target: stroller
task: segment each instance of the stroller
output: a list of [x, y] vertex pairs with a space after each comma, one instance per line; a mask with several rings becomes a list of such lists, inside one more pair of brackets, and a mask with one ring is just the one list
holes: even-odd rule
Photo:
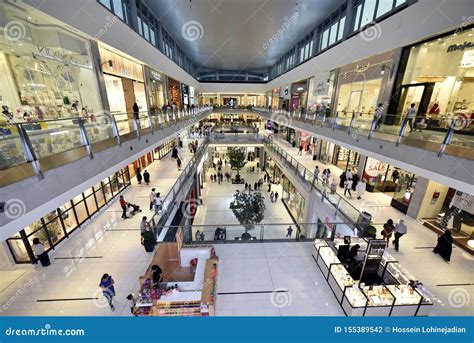
[[222, 228], [218, 227], [217, 228], [215, 231], [214, 240], [226, 240], [226, 228]]
[[142, 211], [138, 205], [129, 203], [127, 204], [129, 212], [132, 216], [140, 212], [142, 212]]

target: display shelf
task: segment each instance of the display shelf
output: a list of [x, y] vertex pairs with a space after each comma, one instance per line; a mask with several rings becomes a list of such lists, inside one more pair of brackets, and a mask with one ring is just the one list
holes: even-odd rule
[[[402, 267], [390, 254], [384, 254], [379, 267], [379, 276], [384, 275], [388, 277], [383, 280], [389, 280], [389, 285], [382, 284], [371, 286], [365, 286], [362, 282], [360, 285], [352, 278], [343, 264], [339, 261], [333, 248], [323, 240], [315, 240], [313, 248], [313, 257], [346, 315], [351, 316], [423, 316], [428, 315], [433, 297], [427, 290], [423, 291], [422, 285], [413, 287], [408, 284], [415, 278]], [[333, 244], [335, 248], [344, 241], [339, 240]], [[358, 244], [365, 242], [355, 240], [350, 243]]]

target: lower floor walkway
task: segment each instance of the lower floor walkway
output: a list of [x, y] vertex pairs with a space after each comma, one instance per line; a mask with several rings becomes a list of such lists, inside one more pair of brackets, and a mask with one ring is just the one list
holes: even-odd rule
[[[131, 315], [126, 296], [139, 289], [138, 278], [143, 275], [151, 260], [153, 253], [147, 253], [141, 243], [139, 224], [143, 216], [152, 217], [153, 212], [149, 210], [149, 193], [153, 187], [164, 199], [182, 172], [177, 167], [176, 161], [168, 154], [164, 159], [154, 162], [145, 169], [150, 173], [151, 179], [150, 185], [138, 184], [136, 178], [131, 181], [132, 185], [122, 193], [126, 201], [139, 205], [143, 211], [128, 219], [121, 219], [122, 211], [118, 202], [118, 196], [109, 206], [104, 208], [97, 216], [77, 230], [50, 254], [51, 266], [44, 268], [39, 265], [33, 266], [20, 266], [17, 270], [0, 272], [0, 315], [37, 316], [76, 316]], [[103, 273], [108, 273], [113, 277], [117, 294], [115, 298], [115, 312], [111, 311], [98, 286]], [[183, 149], [179, 149], [179, 155], [182, 160], [182, 167], [186, 166], [193, 155], [188, 152], [186, 139]]]
[[[384, 223], [391, 218], [395, 223], [402, 218], [408, 227], [408, 232], [400, 240], [400, 248], [398, 252], [394, 250], [393, 246], [389, 246], [389, 253], [418, 280], [424, 284], [438, 299], [434, 312], [439, 315], [472, 315], [474, 311], [474, 256], [468, 253], [454, 245], [450, 263], [446, 263], [442, 258], [432, 252], [438, 238], [437, 234], [427, 228], [420, 222], [402, 213], [390, 205], [391, 197], [386, 194], [366, 192], [360, 201], [354, 194], [350, 197], [343, 197], [344, 190], [338, 186], [337, 192], [359, 211], [366, 211], [372, 214], [372, 221], [376, 223]], [[286, 152], [312, 172], [317, 164], [321, 172], [328, 167], [331, 171], [331, 177], [338, 180], [343, 171], [336, 166], [312, 160], [312, 156], [307, 154], [298, 155], [298, 148], [293, 147], [279, 135], [275, 135], [274, 142], [284, 148]], [[455, 299], [468, 299], [457, 306]], [[382, 237], [379, 231], [377, 238]]]

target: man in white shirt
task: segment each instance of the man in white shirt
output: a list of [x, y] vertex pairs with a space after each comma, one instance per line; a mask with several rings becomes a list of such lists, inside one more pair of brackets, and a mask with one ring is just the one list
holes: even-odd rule
[[150, 211], [153, 210], [154, 203], [156, 195], [155, 188], [152, 188], [152, 189], [149, 196], [150, 204]]
[[157, 193], [155, 199], [154, 203], [155, 207], [155, 212], [158, 213], [161, 211], [162, 207], [162, 200], [160, 196], [160, 193]]
[[404, 220], [400, 219], [398, 224], [395, 227], [395, 238], [393, 242], [396, 251], [400, 250], [399, 249], [399, 239], [404, 235], [407, 233], [407, 227], [404, 223]]
[[410, 128], [410, 132], [414, 131], [413, 130], [413, 122], [416, 115], [415, 103], [412, 103], [409, 108], [408, 108], [406, 117], [408, 121], [408, 124]]
[[143, 236], [143, 235], [146, 231], [149, 226], [149, 225], [147, 221], [147, 217], [145, 215], [142, 219], [142, 221], [140, 223], [140, 228], [141, 236]]
[[348, 169], [346, 173], [346, 180], [352, 180], [353, 176], [352, 171], [351, 173], [351, 169]]
[[314, 175], [315, 182], [316, 184], [318, 183], [318, 179], [320, 171], [318, 166], [316, 166], [313, 173]]

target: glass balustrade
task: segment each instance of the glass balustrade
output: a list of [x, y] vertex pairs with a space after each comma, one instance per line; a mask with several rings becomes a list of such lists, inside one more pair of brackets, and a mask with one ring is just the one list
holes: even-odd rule
[[[441, 144], [446, 143], [452, 145], [473, 148], [474, 144], [473, 126], [472, 119], [455, 117], [451, 114], [440, 115], [443, 119], [436, 119], [419, 116], [413, 119], [412, 123], [403, 116], [399, 114], [385, 114], [376, 122], [374, 122], [374, 114], [365, 112], [353, 112], [317, 113], [313, 112], [307, 113], [280, 111], [282, 110], [271, 111], [261, 108], [254, 108], [258, 112], [287, 117], [289, 122], [296, 121], [305, 123], [316, 126], [339, 129], [346, 129], [353, 134], [363, 135], [393, 142], [405, 138], [421, 141]], [[453, 132], [451, 138], [446, 142], [446, 139], [451, 129]], [[279, 116], [274, 119], [278, 122]]]
[[302, 180], [321, 195], [321, 199], [331, 205], [335, 208], [335, 214], [339, 214], [346, 218], [353, 223], [357, 223], [359, 218], [360, 212], [339, 194], [329, 192], [329, 184], [323, 184], [322, 178], [318, 178], [318, 183], [314, 178], [314, 174], [305, 167], [276, 144], [270, 141], [266, 140], [266, 145], [282, 159], [286, 163], [289, 168], [293, 169], [296, 174], [300, 176]]
[[[119, 136], [150, 128], [150, 122], [154, 130], [156, 130], [171, 126], [178, 122], [191, 119], [211, 109], [209, 107], [203, 107], [191, 114], [188, 110], [177, 113], [157, 113], [149, 116], [147, 112], [139, 112], [138, 122], [130, 118], [128, 114], [124, 113], [107, 114], [105, 113], [84, 117], [39, 121], [35, 122], [5, 123], [0, 123], [0, 169], [7, 169], [13, 166], [28, 162], [33, 157], [26, 154], [25, 149], [31, 149], [37, 159], [80, 148], [85, 145], [86, 139], [92, 144], [116, 137], [118, 131]], [[25, 133], [23, 138], [18, 131], [20, 128]], [[83, 131], [80, 127], [83, 123]]]

